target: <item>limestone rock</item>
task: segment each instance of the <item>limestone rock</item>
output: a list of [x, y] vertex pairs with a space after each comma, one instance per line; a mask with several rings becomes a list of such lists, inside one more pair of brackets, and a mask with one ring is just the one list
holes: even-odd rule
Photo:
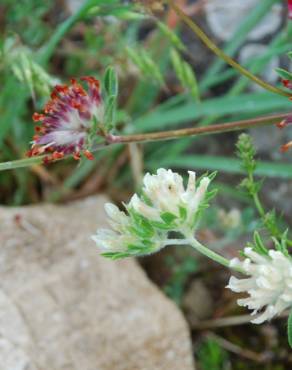
[[190, 340], [187, 326], [180, 312], [149, 280], [134, 260], [129, 259], [117, 262], [109, 261], [98, 255], [96, 248], [90, 237], [97, 227], [104, 225], [103, 197], [95, 197], [65, 206], [46, 205], [15, 208], [0, 208], [0, 370], [166, 370], [192, 370], [193, 366]]
[[191, 327], [195, 326], [200, 321], [209, 318], [213, 313], [214, 303], [211, 295], [204, 283], [201, 279], [195, 279], [191, 284], [185, 295], [182, 305], [189, 323]]
[[[223, 2], [222, 0], [208, 0], [205, 6], [207, 22], [214, 35], [224, 41], [229, 40], [245, 17], [246, 17], [257, 7], [261, 0], [235, 0]], [[247, 35], [247, 39], [252, 40], [258, 40], [266, 36], [274, 33], [279, 27], [282, 21], [282, 5], [277, 3], [273, 5], [270, 10]]]

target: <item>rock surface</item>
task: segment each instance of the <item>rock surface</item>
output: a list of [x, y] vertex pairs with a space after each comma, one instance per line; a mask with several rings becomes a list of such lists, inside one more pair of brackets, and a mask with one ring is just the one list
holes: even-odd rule
[[[221, 0], [208, 0], [205, 5], [206, 15], [208, 24], [215, 36], [225, 41], [229, 40], [234, 34], [242, 20], [250, 14], [259, 4], [260, 0], [233, 0], [229, 2], [224, 2]], [[281, 4], [274, 4], [266, 14], [249, 33], [246, 37], [246, 39], [253, 40], [258, 40], [274, 33], [279, 27], [282, 21], [282, 12], [283, 8]]]
[[0, 370], [179, 370], [192, 370], [193, 366], [190, 340], [186, 323], [178, 310], [148, 279], [135, 261], [129, 259], [117, 262], [109, 261], [99, 256], [93, 243], [89, 238], [96, 228], [104, 223], [103, 205], [105, 198], [95, 197], [66, 206], [47, 205], [18, 208], [0, 208]]
[[214, 309], [214, 303], [211, 295], [209, 290], [201, 279], [196, 279], [192, 281], [192, 282], [184, 297], [182, 304], [183, 308], [186, 313], [186, 316], [191, 326], [195, 325], [201, 320], [210, 318], [213, 313]]

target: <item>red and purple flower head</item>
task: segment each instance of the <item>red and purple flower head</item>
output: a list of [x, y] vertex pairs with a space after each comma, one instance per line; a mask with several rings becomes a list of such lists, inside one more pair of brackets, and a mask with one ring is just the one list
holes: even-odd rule
[[291, 19], [292, 19], [292, 0], [288, 0], [288, 18]]
[[87, 141], [95, 120], [102, 123], [103, 115], [103, 107], [100, 90], [100, 82], [93, 77], [82, 77], [81, 80], [87, 82], [88, 88], [87, 90], [73, 78], [70, 85], [56, 85], [51, 95], [51, 100], [44, 106], [44, 114], [34, 113], [33, 118], [34, 122], [41, 122], [41, 124], [35, 128], [36, 134], [33, 139], [31, 150], [28, 152], [28, 156], [34, 156], [42, 154], [48, 154], [46, 161], [62, 158], [64, 155], [73, 154], [75, 159], [80, 159], [81, 152], [89, 159], [93, 159], [93, 156], [87, 148]]

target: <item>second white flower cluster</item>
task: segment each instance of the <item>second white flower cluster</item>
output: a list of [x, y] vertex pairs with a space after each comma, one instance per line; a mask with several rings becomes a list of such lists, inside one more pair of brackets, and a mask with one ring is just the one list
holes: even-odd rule
[[106, 229], [98, 229], [97, 234], [92, 237], [102, 251], [104, 256], [115, 259], [130, 256], [145, 255], [155, 252], [169, 244], [168, 239], [169, 232], [175, 232], [179, 233], [185, 237], [193, 235], [197, 225], [201, 211], [206, 207], [206, 201], [214, 194], [206, 191], [210, 182], [210, 178], [206, 176], [201, 178], [196, 185], [196, 176], [194, 172], [189, 171], [189, 179], [185, 189], [182, 177], [178, 174], [166, 169], [158, 169], [156, 175], [146, 174], [143, 181], [142, 195], [139, 197], [136, 193], [131, 199], [129, 203], [125, 206], [126, 212], [120, 210], [113, 204], [107, 203], [105, 207], [112, 230]]

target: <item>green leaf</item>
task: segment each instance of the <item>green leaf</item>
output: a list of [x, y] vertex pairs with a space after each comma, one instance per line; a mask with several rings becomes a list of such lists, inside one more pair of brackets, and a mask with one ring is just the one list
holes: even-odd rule
[[163, 212], [160, 216], [163, 221], [167, 224], [169, 225], [173, 223], [172, 222], [176, 219], [177, 219], [177, 216], [169, 212]]
[[282, 252], [282, 247], [280, 242], [274, 237], [272, 237], [272, 239], [274, 243], [275, 249], [278, 251]]
[[137, 245], [131, 244], [127, 246], [127, 249], [132, 252], [139, 253], [143, 252], [144, 251], [145, 253], [145, 247], [140, 245]]
[[275, 249], [279, 251], [285, 255], [286, 257], [290, 258], [287, 246], [288, 229], [286, 229], [279, 241], [276, 237], [272, 237], [272, 239], [274, 243]]
[[109, 258], [113, 260], [121, 259], [122, 258], [129, 257], [130, 255], [130, 253], [122, 252], [103, 252], [105, 253], [101, 253], [101, 255], [107, 258]]
[[191, 66], [186, 62], [184, 62], [184, 75], [186, 86], [188, 86], [189, 89], [191, 94], [194, 98], [194, 99], [198, 101], [200, 100], [198, 84], [197, 81], [196, 76]]
[[108, 67], [105, 73], [103, 82], [105, 90], [108, 96], [118, 97], [118, 80], [116, 72], [114, 68], [112, 67]]
[[151, 224], [154, 228], [162, 230], [171, 230], [173, 227], [173, 225], [169, 225], [165, 223], [157, 221], [150, 221]]
[[132, 209], [128, 209], [128, 212], [133, 222], [134, 226], [129, 229], [138, 236], [144, 238], [151, 238], [154, 234], [154, 229], [150, 221]]
[[[98, 14], [96, 15], [108, 16], [108, 15], [113, 16], [119, 19], [120, 20], [128, 21], [141, 20], [146, 19], [146, 15], [131, 10], [131, 7], [123, 6], [119, 7], [118, 4], [114, 4], [116, 5], [113, 5], [109, 8], [105, 8], [102, 14], [99, 14], [100, 12], [98, 8], [96, 12], [91, 12], [90, 15], [93, 16], [95, 15], [94, 13]], [[105, 4], [107, 0], [104, 0]]]
[[284, 79], [292, 81], [292, 73], [289, 72], [284, 69], [280, 68], [275, 68], [275, 70], [280, 76], [281, 77]]
[[183, 66], [182, 64], [183, 62], [178, 52], [174, 49], [172, 49], [170, 53], [172, 64], [176, 73], [177, 76], [180, 81], [184, 80], [183, 79]]
[[259, 233], [256, 230], [254, 233], [254, 244], [253, 249], [260, 254], [267, 255], [268, 255], [268, 251], [264, 244], [263, 243]]
[[206, 192], [205, 199], [208, 203], [210, 201], [217, 195], [218, 191], [217, 189], [213, 189], [211, 190]]
[[186, 62], [182, 59], [178, 52], [174, 49], [172, 49], [171, 52], [171, 58], [174, 70], [183, 88], [190, 92], [191, 94], [195, 99], [195, 100], [199, 100], [199, 94], [197, 80], [193, 71], [192, 67]]
[[107, 131], [109, 131], [115, 126], [116, 116], [117, 105], [118, 89], [119, 89], [118, 84], [118, 80], [116, 72], [113, 67], [108, 67], [105, 73], [103, 81], [104, 89], [106, 94], [105, 99], [105, 112], [104, 123]]
[[285, 256], [289, 257], [289, 253], [287, 244], [288, 240], [288, 236], [289, 230], [288, 227], [283, 234], [281, 238], [282, 251], [284, 255], [287, 255]]
[[[174, 167], [186, 169], [218, 170], [220, 172], [243, 174], [245, 174], [245, 172], [242, 168], [240, 160], [231, 157], [202, 155], [198, 155], [192, 154], [188, 155], [184, 154], [179, 156], [169, 158], [165, 157], [160, 160], [159, 165], [166, 167]], [[292, 165], [288, 163], [265, 161], [258, 161], [256, 170], [254, 175], [281, 178], [292, 179]], [[156, 163], [148, 162], [148, 169], [156, 168], [157, 164]]]
[[186, 102], [172, 108], [164, 109], [164, 105], [162, 104], [150, 112], [135, 120], [134, 125], [138, 131], [148, 131], [159, 128], [160, 130], [167, 127], [176, 126], [183, 123], [191, 122], [198, 119], [215, 115], [221, 116], [234, 114], [238, 115], [243, 114], [246, 116], [257, 116], [261, 114], [274, 113], [277, 111], [287, 112], [291, 110], [291, 101], [280, 96], [267, 92], [242, 94], [236, 96], [229, 96], [213, 98], [200, 103], [192, 102]]
[[164, 35], [165, 36], [166, 36], [175, 47], [180, 50], [185, 51], [186, 49], [185, 45], [182, 43], [180, 39], [173, 30], [172, 30], [162, 22], [158, 21], [157, 23], [159, 28]]
[[135, 227], [129, 227], [129, 231], [133, 234], [139, 237], [140, 238], [151, 238], [154, 234], [153, 228], [152, 230], [149, 230], [147, 226], [144, 224], [143, 226], [142, 222], [140, 225], [136, 225]]
[[115, 125], [116, 115], [116, 97], [112, 95], [113, 96], [109, 96], [106, 100], [105, 107], [105, 115], [104, 120], [105, 126], [109, 132]]
[[165, 85], [163, 77], [158, 66], [154, 61], [148, 52], [142, 49], [135, 49], [127, 46], [126, 51], [129, 57], [135, 65], [139, 68], [140, 72], [144, 78], [147, 78], [154, 82], [158, 83], [158, 84], [163, 86]]
[[292, 348], [292, 311], [291, 309], [288, 319], [287, 326], [288, 342], [291, 348]]
[[207, 173], [206, 176], [210, 179], [211, 183], [216, 177], [218, 173], [218, 171], [214, 171], [208, 175]]
[[179, 208], [180, 218], [183, 220], [185, 220], [187, 216], [187, 209], [184, 207], [180, 206]]

